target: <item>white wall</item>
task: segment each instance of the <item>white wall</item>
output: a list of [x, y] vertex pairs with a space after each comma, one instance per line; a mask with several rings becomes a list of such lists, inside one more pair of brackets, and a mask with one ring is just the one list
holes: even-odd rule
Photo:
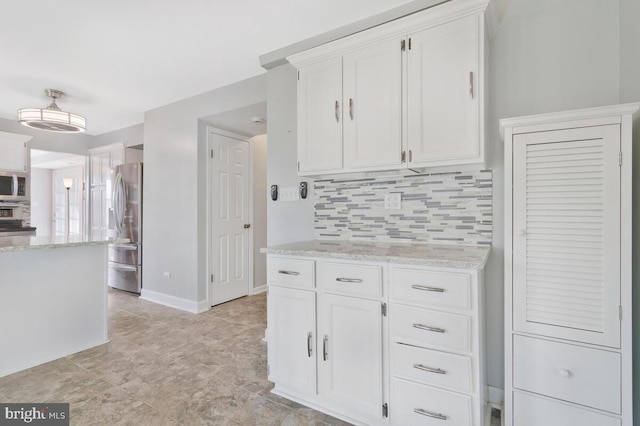
[[491, 386], [503, 388], [504, 376], [503, 332], [504, 328], [503, 313], [504, 200], [503, 157], [504, 145], [500, 142], [498, 120], [503, 118], [565, 110], [615, 104], [619, 102], [619, 67], [620, 59], [618, 2], [609, 0], [506, 0], [501, 23], [489, 45], [489, 108], [487, 119], [488, 166], [494, 170], [494, 231], [492, 254], [486, 269], [486, 295], [488, 366], [488, 379]]
[[94, 136], [81, 133], [75, 134], [55, 133], [29, 128], [18, 123], [17, 120], [11, 120], [0, 118], [0, 131], [10, 132], [20, 134], [34, 136], [27, 145], [31, 149], [35, 149], [84, 155], [88, 155], [88, 149], [93, 147], [94, 140]]
[[[275, 184], [280, 188], [287, 187], [297, 187], [300, 181], [307, 181], [310, 188], [314, 187], [310, 178], [301, 178], [297, 176], [296, 120], [297, 72], [293, 66], [286, 64], [268, 71], [268, 107], [267, 122], [269, 139], [268, 150], [267, 182], [269, 187]], [[312, 197], [296, 202], [271, 201], [270, 195], [267, 204], [268, 230], [267, 237], [269, 246], [298, 241], [314, 239], [313, 225], [314, 215]]]
[[96, 147], [116, 143], [123, 142], [127, 147], [130, 146], [142, 144], [144, 139], [144, 123], [136, 125], [113, 131], [95, 136], [94, 141], [94, 147]]
[[267, 284], [266, 273], [266, 255], [260, 253], [260, 249], [267, 246], [267, 198], [268, 194], [267, 187], [267, 134], [255, 136], [251, 139], [253, 158], [252, 180], [253, 182], [253, 219], [252, 224], [253, 232], [254, 288], [263, 286]]
[[32, 168], [31, 171], [31, 226], [36, 227], [36, 236], [51, 236], [52, 206], [52, 170], [48, 169]]
[[[206, 272], [206, 185], [207, 144], [199, 118], [266, 101], [266, 77], [262, 75], [146, 112], [144, 124], [144, 202], [143, 225], [144, 239], [143, 262], [143, 293], [145, 289], [194, 304], [205, 302], [208, 283]], [[164, 271], [171, 272], [171, 279], [161, 276]]]
[[[620, 102], [640, 102], [640, 56], [639, 52], [640, 40], [640, 26], [638, 22], [640, 18], [640, 0], [620, 0], [620, 33], [621, 47], [620, 54], [621, 58], [620, 65]], [[634, 125], [633, 180], [633, 285], [633, 302], [634, 306], [633, 319], [633, 328], [634, 342], [633, 346], [634, 358], [634, 407], [640, 407], [640, 271], [640, 119]], [[634, 425], [640, 425], [640, 413], [635, 409]]]

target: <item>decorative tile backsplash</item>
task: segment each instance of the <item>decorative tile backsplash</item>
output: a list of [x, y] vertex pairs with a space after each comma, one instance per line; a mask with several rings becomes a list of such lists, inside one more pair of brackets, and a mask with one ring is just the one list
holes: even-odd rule
[[[315, 236], [319, 239], [359, 240], [397, 242], [404, 241], [490, 245], [492, 236], [492, 172], [488, 170], [467, 172], [454, 172], [390, 176], [384, 175], [350, 179], [323, 179], [314, 181], [315, 213]], [[401, 210], [384, 210], [385, 193], [401, 193]]]

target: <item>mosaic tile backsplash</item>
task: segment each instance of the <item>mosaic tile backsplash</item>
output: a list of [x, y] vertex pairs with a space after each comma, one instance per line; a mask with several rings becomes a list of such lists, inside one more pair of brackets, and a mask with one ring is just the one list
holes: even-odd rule
[[[490, 245], [492, 237], [492, 172], [488, 170], [479, 171], [402, 175], [390, 177], [386, 175], [349, 179], [323, 179], [314, 181], [315, 213], [315, 238], [320, 239], [361, 240], [370, 241], [448, 243]], [[384, 210], [385, 193], [402, 193], [401, 210]]]

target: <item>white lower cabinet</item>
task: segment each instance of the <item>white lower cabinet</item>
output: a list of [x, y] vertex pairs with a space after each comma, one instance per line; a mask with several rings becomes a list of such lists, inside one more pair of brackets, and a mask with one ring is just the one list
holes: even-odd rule
[[487, 394], [484, 379], [482, 292], [482, 270], [462, 270], [326, 259], [318, 259], [270, 254], [267, 261], [269, 273], [268, 316], [269, 379], [276, 384], [272, 392], [358, 425], [435, 425], [482, 426]]

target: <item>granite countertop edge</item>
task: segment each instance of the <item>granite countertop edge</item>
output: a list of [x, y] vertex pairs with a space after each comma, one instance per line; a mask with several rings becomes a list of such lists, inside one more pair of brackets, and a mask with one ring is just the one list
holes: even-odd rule
[[[436, 244], [427, 246], [431, 249], [435, 249], [442, 247], [450, 251], [460, 247], [460, 255], [461, 259], [450, 258], [446, 259], [442, 258], [411, 256], [406, 256], [385, 253], [386, 249], [383, 247], [378, 249], [375, 245], [371, 245], [371, 251], [380, 251], [380, 253], [361, 253], [357, 252], [351, 253], [342, 251], [316, 250], [312, 248], [305, 249], [301, 247], [286, 247], [289, 245], [276, 246], [263, 248], [259, 251], [264, 254], [268, 254], [311, 257], [383, 262], [412, 265], [445, 267], [467, 269], [481, 269], [485, 267], [489, 257], [490, 251], [490, 247], [486, 246], [461, 246], [450, 244]], [[472, 249], [479, 258], [469, 259], [469, 255], [465, 255], [464, 251]], [[301, 243], [295, 243], [291, 245], [299, 245]], [[357, 242], [360, 247], [362, 242]], [[417, 247], [409, 244], [407, 248], [411, 246]], [[424, 247], [428, 245], [418, 245]]]
[[126, 238], [104, 239], [87, 241], [87, 240], [76, 241], [52, 240], [46, 237], [6, 237], [7, 239], [11, 238], [13, 242], [3, 245], [0, 239], [0, 253], [7, 252], [18, 252], [71, 247], [92, 246], [112, 244], [122, 244], [130, 241]]

